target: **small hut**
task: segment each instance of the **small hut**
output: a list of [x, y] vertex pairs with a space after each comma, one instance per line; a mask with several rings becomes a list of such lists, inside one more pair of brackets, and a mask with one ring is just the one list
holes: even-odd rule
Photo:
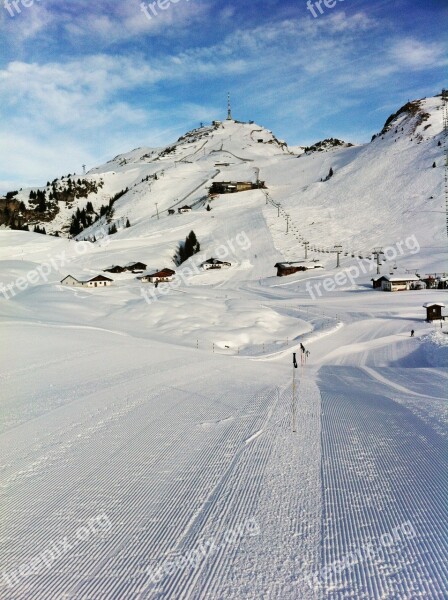
[[445, 308], [445, 304], [439, 303], [430, 302], [423, 305], [427, 312], [427, 321], [430, 322], [438, 320], [443, 320], [446, 318], [442, 314], [442, 309]]

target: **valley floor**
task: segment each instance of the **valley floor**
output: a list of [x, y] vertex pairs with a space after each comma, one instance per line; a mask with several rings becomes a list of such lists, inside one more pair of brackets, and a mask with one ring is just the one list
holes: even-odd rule
[[[227, 356], [84, 325], [4, 319], [1, 360], [2, 412], [0, 441], [2, 461], [2, 599], [103, 599], [110, 598], [169, 599], [386, 599], [447, 598], [448, 592], [446, 512], [446, 402], [447, 372], [442, 366], [446, 345], [433, 352], [432, 328], [412, 314], [416, 294], [393, 296], [392, 306], [406, 317], [385, 314], [380, 295], [369, 294], [361, 314], [356, 312], [357, 297], [342, 293], [321, 306], [337, 317], [338, 327], [331, 322], [300, 337], [311, 351], [308, 363], [296, 369], [296, 432], [292, 432], [292, 345], [249, 356]], [[409, 337], [411, 327], [416, 328], [416, 338]]]

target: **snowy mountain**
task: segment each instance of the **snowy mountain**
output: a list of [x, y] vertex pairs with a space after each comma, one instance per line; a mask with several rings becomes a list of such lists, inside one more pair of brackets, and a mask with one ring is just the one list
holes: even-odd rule
[[[3, 511], [1, 599], [92, 598], [278, 600], [446, 598], [448, 594], [446, 565], [447, 539], [442, 525], [446, 516], [446, 367], [448, 363], [447, 322], [426, 323], [425, 303], [447, 304], [447, 288], [385, 293], [371, 288], [378, 266], [382, 275], [437, 274], [445, 282], [446, 256], [443, 107], [440, 96], [411, 103], [395, 114], [369, 145], [353, 146], [330, 139], [309, 149], [290, 148], [262, 126], [228, 120], [195, 130], [165, 148], [138, 148], [84, 174], [56, 180], [40, 190], [23, 190], [0, 202], [3, 217], [26, 218], [60, 237], [0, 228], [0, 322], [5, 342], [1, 347], [3, 409], [0, 421], [1, 503]], [[308, 270], [277, 278], [276, 263], [307, 266]], [[178, 266], [174, 257], [187, 238], [196, 253]], [[75, 212], [87, 227], [74, 235], [72, 217]], [[76, 285], [60, 285], [69, 274]]]
[[[272, 201], [281, 204], [297, 224], [300, 234], [313, 245], [331, 247], [344, 241], [346, 250], [367, 253], [372, 247], [390, 243], [402, 232], [411, 230], [429, 236], [421, 242], [443, 240], [444, 229], [440, 211], [444, 210], [443, 187], [443, 153], [442, 100], [438, 97], [409, 103], [390, 118], [381, 132], [370, 144], [356, 146], [331, 138], [307, 148], [290, 150], [269, 131], [255, 124], [225, 121], [189, 132], [175, 143], [163, 148], [141, 148], [116, 157], [106, 164], [89, 171], [87, 175], [74, 175], [53, 182], [39, 191], [46, 193], [47, 207], [42, 218], [37, 210], [28, 215], [30, 226], [45, 227], [48, 234], [69, 235], [73, 214], [85, 211], [78, 229], [85, 229], [76, 239], [96, 238], [96, 231], [107, 223], [119, 229], [118, 240], [130, 235], [134, 238], [144, 231], [157, 230], [154, 220], [158, 209], [160, 218], [166, 219], [169, 211], [186, 204], [191, 205], [198, 221], [206, 218], [203, 212], [208, 202], [208, 190], [214, 181], [265, 181]], [[14, 197], [18, 214], [37, 206], [38, 200], [28, 198], [40, 190], [23, 190]], [[243, 207], [249, 198], [264, 199], [263, 193], [238, 195]], [[210, 204], [222, 210], [229, 198], [214, 198]], [[101, 206], [104, 210], [113, 201], [113, 218], [108, 214], [100, 220]], [[126, 232], [124, 228], [128, 220], [133, 230]], [[170, 221], [177, 226], [179, 218]], [[331, 168], [334, 176], [328, 179]], [[123, 193], [117, 202], [114, 198]], [[88, 227], [96, 219], [96, 225]]]

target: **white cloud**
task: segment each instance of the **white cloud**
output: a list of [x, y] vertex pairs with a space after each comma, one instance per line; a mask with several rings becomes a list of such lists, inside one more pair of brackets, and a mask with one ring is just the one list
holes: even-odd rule
[[404, 38], [394, 42], [389, 53], [391, 61], [398, 66], [419, 70], [429, 67], [439, 67], [448, 64], [448, 60], [446, 54], [446, 49], [443, 44], [432, 42], [425, 42], [412, 38]]
[[[290, 19], [232, 31], [221, 43], [192, 47], [182, 52], [156, 54], [147, 59], [141, 53], [77, 55], [69, 61], [27, 62], [15, 59], [0, 71], [0, 138], [14, 139], [0, 151], [0, 163], [9, 181], [15, 174], [18, 179], [33, 178], [53, 164], [52, 173], [43, 178], [74, 169], [67, 164], [103, 159], [141, 144], [160, 145], [172, 142], [172, 135], [183, 133], [188, 122], [206, 121], [217, 117], [218, 112], [204, 92], [204, 106], [195, 100], [200, 89], [211, 90], [223, 85], [223, 94], [230, 87], [234, 93], [235, 101], [252, 106], [255, 97], [257, 109], [278, 117], [280, 122], [303, 123], [311, 135], [314, 125], [327, 118], [358, 107], [367, 90], [388, 88], [389, 83], [396, 81], [396, 74], [425, 69], [429, 66], [440, 64], [442, 49], [438, 43], [427, 43], [411, 38], [387, 37], [382, 24], [361, 12], [348, 15], [342, 10], [321, 19]], [[191, 18], [203, 19], [212, 4], [195, 3], [195, 17], [190, 16], [194, 0], [176, 3], [152, 26], [138, 10], [138, 4], [102, 2], [100, 11], [89, 0], [65, 4], [53, 18], [76, 39], [91, 36], [112, 41], [133, 32], [138, 35], [150, 27], [160, 27], [169, 23], [179, 28]], [[220, 22], [232, 19], [234, 7], [229, 5], [219, 12]], [[43, 22], [48, 25], [47, 13], [35, 11], [41, 20], [36, 22], [36, 32]], [[185, 100], [177, 96], [172, 100], [172, 89], [187, 89]]]

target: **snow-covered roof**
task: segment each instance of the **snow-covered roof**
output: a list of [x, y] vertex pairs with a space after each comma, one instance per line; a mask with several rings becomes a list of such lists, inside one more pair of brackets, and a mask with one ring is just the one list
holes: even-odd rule
[[298, 261], [294, 262], [284, 262], [276, 263], [275, 267], [289, 267], [289, 266], [293, 267], [297, 265], [305, 265], [305, 261]]
[[68, 275], [62, 279], [61, 282], [62, 283], [66, 280], [70, 278], [78, 282], [79, 283], [80, 283], [82, 282], [75, 277], [71, 275]]
[[125, 265], [125, 268], [129, 268], [134, 266], [137, 265], [144, 264], [146, 264], [140, 261], [133, 261]]
[[85, 283], [89, 282], [102, 281], [113, 281], [112, 279], [102, 275], [99, 275], [89, 279], [82, 281]]
[[394, 274], [396, 275], [387, 275], [383, 277], [390, 282], [413, 281], [420, 281], [420, 277], [413, 275], [408, 274], [398, 275]]
[[215, 265], [224, 264], [229, 264], [231, 263], [221, 261], [221, 260], [215, 258], [211, 258], [203, 262], [202, 264], [204, 265], [209, 264], [217, 264]]
[[154, 271], [155, 270], [148, 271], [141, 275], [138, 279], [154, 277], [159, 277], [175, 275], [175, 271], [171, 269], [167, 268], [162, 269]]
[[423, 305], [424, 308], [427, 308], [435, 306], [439, 306], [440, 307], [445, 308], [445, 304], [440, 302], [428, 302]]

